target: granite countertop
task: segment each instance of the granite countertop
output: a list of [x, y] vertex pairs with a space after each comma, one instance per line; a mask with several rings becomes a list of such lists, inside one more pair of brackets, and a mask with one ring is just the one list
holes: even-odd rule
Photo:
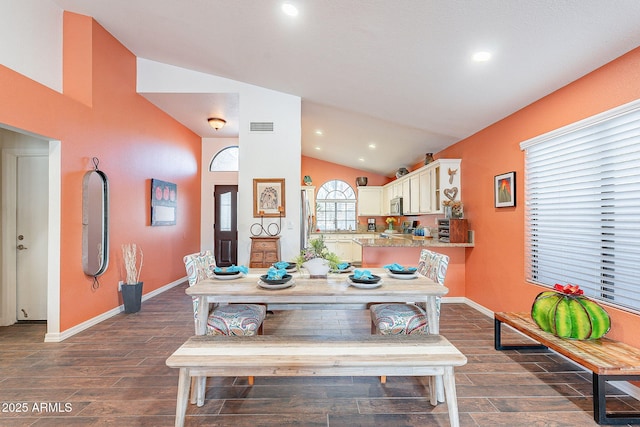
[[357, 234], [359, 235], [363, 234], [380, 235], [382, 231], [366, 231], [368, 230], [361, 231], [347, 230], [343, 230], [341, 231], [321, 231], [323, 232], [314, 231], [310, 233], [313, 236], [325, 235], [338, 234]]
[[441, 242], [436, 239], [413, 240], [410, 235], [409, 237], [389, 238], [370, 238], [364, 239], [360, 238], [352, 239], [357, 243], [363, 247], [474, 247], [474, 243], [449, 243]]

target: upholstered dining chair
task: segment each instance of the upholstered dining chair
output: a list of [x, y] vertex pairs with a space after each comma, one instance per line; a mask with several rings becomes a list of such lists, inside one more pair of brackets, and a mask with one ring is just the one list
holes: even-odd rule
[[[412, 304], [408, 303], [384, 303], [370, 305], [371, 329], [371, 334], [394, 335], [429, 334], [428, 321], [425, 303]], [[421, 252], [417, 268], [418, 273], [431, 279], [439, 284], [444, 285], [449, 260], [448, 256], [431, 251], [424, 248]], [[437, 316], [439, 319], [441, 297], [436, 298]], [[381, 376], [381, 382], [386, 383], [386, 376]]]
[[[258, 304], [239, 304], [212, 304], [207, 318], [206, 333], [212, 335], [253, 336], [257, 334], [262, 334], [264, 321], [266, 314], [266, 306]], [[201, 281], [212, 277], [215, 265], [215, 258], [209, 250], [187, 255], [183, 257], [190, 287]], [[194, 296], [193, 301], [194, 327], [197, 335], [198, 301]], [[247, 379], [251, 386], [254, 382], [254, 376]]]
[[[221, 335], [250, 336], [261, 334], [264, 320], [266, 315], [266, 306], [257, 304], [215, 304], [210, 309], [207, 319], [207, 335]], [[207, 251], [186, 255], [184, 259], [189, 285], [192, 286], [204, 279], [209, 279], [213, 277], [213, 270], [216, 266], [214, 257], [208, 249]], [[197, 334], [197, 311], [198, 307], [197, 298], [193, 297], [194, 326]]]

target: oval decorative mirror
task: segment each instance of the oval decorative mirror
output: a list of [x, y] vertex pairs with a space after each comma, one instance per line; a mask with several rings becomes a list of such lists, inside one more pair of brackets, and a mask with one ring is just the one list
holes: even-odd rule
[[109, 257], [109, 239], [108, 226], [109, 198], [108, 181], [106, 175], [98, 169], [99, 161], [95, 156], [92, 160], [94, 169], [85, 173], [83, 180], [83, 244], [82, 261], [84, 273], [94, 278], [94, 288], [100, 286], [96, 278], [104, 273], [108, 265]]

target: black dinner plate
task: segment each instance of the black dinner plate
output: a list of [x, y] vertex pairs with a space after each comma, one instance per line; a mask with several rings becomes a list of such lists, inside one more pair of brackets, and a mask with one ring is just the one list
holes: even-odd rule
[[268, 279], [266, 274], [260, 276], [260, 279], [263, 283], [273, 285], [284, 284], [291, 280], [292, 276], [293, 275], [287, 274], [286, 274], [280, 279]]
[[371, 284], [379, 282], [381, 279], [381, 277], [376, 275], [372, 275], [373, 279], [364, 279], [360, 278], [356, 279], [353, 274], [349, 275], [349, 279], [353, 282], [356, 283]]
[[236, 275], [242, 272], [238, 271], [231, 271], [233, 272], [225, 271], [214, 271], [214, 274], [221, 276], [232, 275]]
[[[297, 267], [296, 263], [288, 262], [288, 264], [285, 268], [285, 270], [292, 270], [296, 268]], [[275, 263], [271, 265], [275, 268]]]
[[389, 269], [390, 272], [394, 274], [413, 274], [417, 272], [417, 270], [403, 270]]

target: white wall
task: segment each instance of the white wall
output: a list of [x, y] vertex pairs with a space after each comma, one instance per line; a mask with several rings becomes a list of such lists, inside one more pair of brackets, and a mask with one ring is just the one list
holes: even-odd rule
[[62, 42], [63, 10], [49, 0], [1, 0], [0, 5], [0, 57], [0, 64], [9, 68], [59, 92], [62, 92]]
[[[248, 265], [250, 249], [250, 226], [260, 220], [253, 217], [253, 178], [285, 178], [286, 214], [284, 218], [280, 241], [283, 260], [290, 260], [299, 252], [300, 212], [301, 130], [301, 98], [252, 85], [144, 59], [138, 58], [137, 88], [139, 93], [239, 93], [239, 131], [238, 218], [238, 263]], [[201, 234], [206, 235], [206, 230], [212, 227], [212, 205], [203, 200]], [[274, 122], [274, 133], [249, 133], [249, 122]], [[203, 174], [208, 167], [208, 162], [202, 162]], [[203, 181], [203, 187], [210, 184]], [[265, 226], [271, 221], [265, 220]]]

